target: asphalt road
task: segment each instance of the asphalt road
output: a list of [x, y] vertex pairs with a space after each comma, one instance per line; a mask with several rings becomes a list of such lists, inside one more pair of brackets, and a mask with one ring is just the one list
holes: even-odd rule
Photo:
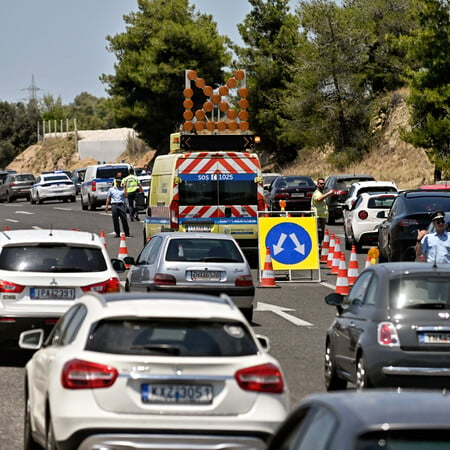
[[[258, 306], [255, 312], [253, 325], [257, 333], [270, 337], [272, 354], [280, 361], [289, 388], [292, 407], [306, 395], [310, 393], [324, 391], [323, 372], [323, 359], [324, 341], [326, 330], [335, 316], [335, 309], [325, 304], [324, 297], [335, 289], [337, 275], [332, 275], [329, 269], [322, 265], [321, 272], [321, 282], [289, 282], [277, 280], [278, 288], [257, 288], [256, 298]], [[51, 202], [40, 205], [32, 205], [28, 202], [20, 201], [0, 204], [0, 232], [6, 229], [47, 228], [77, 229], [98, 233], [104, 230], [108, 252], [112, 258], [119, 254], [120, 239], [113, 239], [113, 232], [111, 214], [106, 214], [102, 207], [94, 212], [82, 211], [80, 202], [72, 203]], [[4, 449], [13, 450], [22, 448], [23, 416], [23, 366], [7, 366], [4, 362], [0, 369], [0, 450]], [[126, 240], [127, 255], [137, 256], [143, 244], [142, 223], [132, 222], [130, 226], [132, 237]], [[343, 228], [339, 223], [335, 226], [328, 229], [343, 238]], [[360, 254], [358, 257], [360, 272], [364, 266], [366, 254]], [[254, 269], [255, 283], [259, 284], [258, 269]], [[349, 251], [346, 257], [348, 265]]]

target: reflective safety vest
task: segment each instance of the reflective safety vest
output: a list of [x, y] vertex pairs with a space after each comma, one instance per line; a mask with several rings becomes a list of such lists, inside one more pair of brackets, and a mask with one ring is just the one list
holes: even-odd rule
[[137, 176], [133, 175], [129, 175], [123, 179], [122, 184], [126, 189], [127, 192], [130, 193], [136, 192], [139, 188], [139, 181]]

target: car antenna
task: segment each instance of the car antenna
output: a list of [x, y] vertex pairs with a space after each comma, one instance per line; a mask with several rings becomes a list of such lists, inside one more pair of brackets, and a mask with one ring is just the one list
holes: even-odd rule
[[52, 224], [51, 226], [50, 224], [49, 236], [53, 236]]

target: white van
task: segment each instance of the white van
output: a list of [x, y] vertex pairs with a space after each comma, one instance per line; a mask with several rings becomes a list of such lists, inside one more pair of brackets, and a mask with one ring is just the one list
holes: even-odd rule
[[129, 174], [129, 170], [132, 166], [126, 163], [116, 163], [114, 164], [104, 164], [87, 166], [84, 178], [84, 180], [81, 185], [81, 189], [80, 193], [81, 199], [81, 205], [83, 210], [95, 211], [96, 207], [105, 205], [106, 201], [107, 193], [118, 173], [121, 173], [123, 179]]

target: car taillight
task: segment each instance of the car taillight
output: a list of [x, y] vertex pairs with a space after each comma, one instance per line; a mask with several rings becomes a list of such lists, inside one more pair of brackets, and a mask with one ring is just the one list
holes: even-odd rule
[[6, 281], [0, 280], [0, 293], [20, 293], [24, 290], [25, 286], [10, 282]]
[[235, 286], [253, 286], [253, 277], [250, 275], [243, 275], [245, 276], [240, 276], [236, 278], [235, 282]]
[[380, 345], [385, 346], [399, 346], [400, 344], [397, 332], [394, 325], [390, 322], [382, 322], [378, 325], [377, 334], [377, 340]]
[[110, 366], [77, 359], [73, 359], [65, 363], [62, 370], [61, 378], [62, 386], [67, 389], [92, 389], [109, 387], [113, 385], [118, 376], [118, 372], [115, 368]]
[[179, 209], [179, 205], [177, 200], [172, 200], [170, 204], [170, 228], [174, 229], [178, 229], [179, 227], [178, 221]]
[[15, 185], [14, 181], [13, 183], [12, 181], [10, 184], [9, 182], [9, 187], [14, 187]]
[[172, 275], [160, 273], [156, 273], [154, 277], [154, 284], [159, 285], [176, 285], [176, 278]]
[[368, 218], [368, 214], [367, 211], [363, 210], [362, 210], [358, 212], [358, 217], [362, 220], [364, 220]]
[[96, 191], [96, 181], [92, 181], [91, 185], [92, 189], [92, 191]]
[[90, 291], [94, 291], [100, 293], [105, 293], [120, 292], [120, 281], [117, 277], [113, 277], [105, 281], [85, 286], [81, 287], [82, 291], [85, 292]]
[[311, 198], [312, 198], [313, 194], [313, 192], [307, 192], [306, 195], [306, 197]]
[[270, 393], [282, 393], [284, 389], [284, 385], [281, 372], [279, 368], [273, 364], [270, 363], [247, 368], [240, 370], [235, 373], [235, 378], [238, 384], [243, 390]]

